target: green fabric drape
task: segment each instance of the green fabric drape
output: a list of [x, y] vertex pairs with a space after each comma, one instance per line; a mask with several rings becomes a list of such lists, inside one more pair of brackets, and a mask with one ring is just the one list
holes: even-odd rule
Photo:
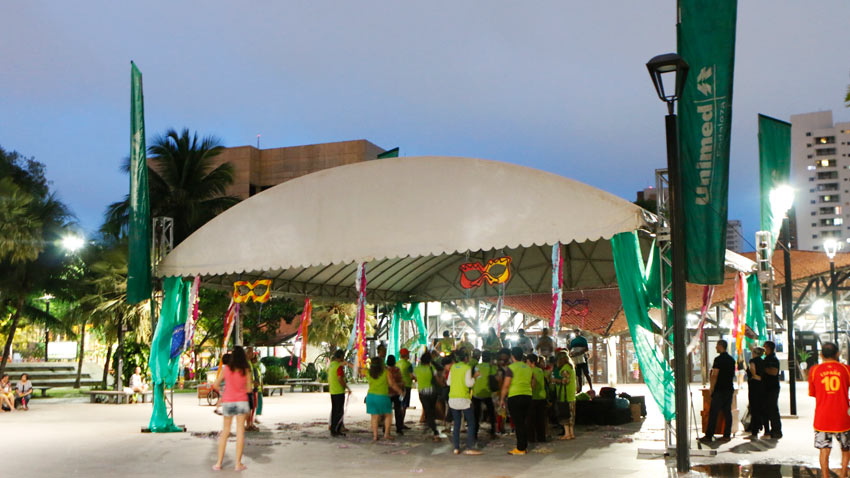
[[164, 397], [165, 388], [173, 387], [177, 379], [179, 370], [179, 356], [171, 359], [171, 350], [172, 334], [176, 326], [182, 327], [185, 322], [189, 300], [188, 299], [191, 284], [178, 277], [169, 277], [165, 279], [163, 288], [164, 296], [161, 312], [152, 341], [149, 362], [153, 387], [153, 411], [149, 426], [150, 431], [158, 433], [184, 431], [173, 423], [173, 419], [169, 417]]
[[655, 304], [660, 305], [660, 281], [658, 277], [660, 262], [657, 252], [650, 254], [650, 270], [646, 272], [637, 235], [633, 232], [617, 234], [611, 239], [617, 279], [623, 306], [629, 327], [630, 333], [644, 379], [650, 391], [666, 420], [675, 419], [674, 378], [672, 369], [664, 358], [661, 346], [655, 341], [658, 337], [653, 331], [653, 325], [647, 311]]
[[417, 342], [417, 349], [412, 351], [415, 354], [424, 350], [427, 346], [427, 333], [421, 312], [419, 303], [413, 303], [407, 310], [400, 301], [394, 308], [391, 332], [388, 350], [388, 354], [393, 355], [398, 359], [401, 346], [399, 339], [401, 320], [414, 320], [418, 331]]
[[745, 337], [748, 345], [754, 346], [754, 339], [750, 337], [749, 330], [757, 337], [757, 344], [763, 343], [767, 338], [764, 305], [761, 290], [761, 285], [758, 280], [757, 274], [750, 274], [747, 278], [747, 298], [746, 321], [748, 332]]

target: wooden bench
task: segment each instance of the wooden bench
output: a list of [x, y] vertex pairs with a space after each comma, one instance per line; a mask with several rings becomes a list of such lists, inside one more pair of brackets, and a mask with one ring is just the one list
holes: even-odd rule
[[[278, 391], [281, 396], [283, 395], [283, 392], [287, 385], [263, 385], [263, 396], [273, 396], [275, 391]], [[294, 391], [295, 384], [290, 384], [291, 391]]]
[[97, 397], [104, 397], [106, 403], [111, 403], [120, 404], [125, 403], [129, 404], [131, 397], [135, 395], [141, 395], [142, 403], [146, 402], [147, 397], [152, 397], [152, 391], [150, 390], [143, 392], [132, 392], [108, 390], [89, 390], [82, 393], [90, 395], [90, 403], [97, 403]]
[[323, 392], [328, 385], [328, 384], [320, 382], [302, 382], [293, 385], [301, 386], [302, 393], [307, 392]]

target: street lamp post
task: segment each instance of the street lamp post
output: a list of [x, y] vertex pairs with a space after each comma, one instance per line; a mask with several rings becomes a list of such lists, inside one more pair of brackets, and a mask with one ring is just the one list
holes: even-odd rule
[[834, 343], [838, 346], [838, 319], [837, 296], [837, 288], [835, 270], [835, 264], [834, 259], [837, 252], [840, 248], [840, 243], [834, 239], [826, 239], [823, 244], [824, 250], [830, 262], [830, 285], [832, 298], [833, 312]]
[[[45, 329], [44, 358], [45, 362], [48, 362], [48, 356], [49, 332], [49, 328], [45, 323]], [[39, 300], [44, 300], [46, 304], [45, 312], [48, 316], [50, 312], [50, 301], [55, 298], [55, 297], [48, 293], [43, 295]]]
[[[685, 83], [689, 67], [685, 60], [675, 53], [657, 55], [646, 64], [659, 98], [667, 104], [668, 112], [665, 118], [669, 191], [669, 202], [672, 210], [669, 215], [671, 248], [673, 309], [674, 363], [676, 419], [676, 452], [677, 468], [680, 473], [689, 471], [690, 458], [688, 420], [688, 396], [686, 336], [686, 279], [685, 234], [681, 171], [679, 161], [677, 122], [675, 111], [675, 103], [680, 96]], [[664, 79], [672, 76], [675, 82], [672, 91], [665, 91]]]
[[781, 185], [770, 191], [769, 196], [770, 205], [774, 215], [782, 217], [782, 222], [779, 242], [783, 250], [784, 268], [784, 284], [781, 291], [782, 313], [783, 318], [786, 322], [788, 355], [789, 392], [790, 415], [795, 416], [797, 412], [796, 401], [796, 358], [794, 342], [794, 320], [792, 303], [793, 299], [790, 250], [791, 245], [790, 234], [790, 219], [787, 213], [793, 205], [794, 191], [790, 185]]

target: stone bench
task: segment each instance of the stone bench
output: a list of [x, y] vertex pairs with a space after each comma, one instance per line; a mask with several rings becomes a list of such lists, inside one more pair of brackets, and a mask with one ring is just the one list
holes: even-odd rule
[[148, 397], [152, 397], [152, 391], [150, 390], [143, 392], [134, 392], [107, 390], [91, 390], [82, 392], [89, 395], [91, 403], [97, 403], [97, 397], [105, 397], [105, 403], [111, 403], [120, 404], [125, 403], [129, 404], [131, 396], [140, 395], [142, 403], [146, 402]]

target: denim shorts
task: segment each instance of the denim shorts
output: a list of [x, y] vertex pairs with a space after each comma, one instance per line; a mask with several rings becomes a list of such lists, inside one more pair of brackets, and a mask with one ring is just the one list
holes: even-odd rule
[[241, 401], [237, 402], [222, 402], [222, 416], [235, 416], [249, 413], [251, 410], [247, 401]]

